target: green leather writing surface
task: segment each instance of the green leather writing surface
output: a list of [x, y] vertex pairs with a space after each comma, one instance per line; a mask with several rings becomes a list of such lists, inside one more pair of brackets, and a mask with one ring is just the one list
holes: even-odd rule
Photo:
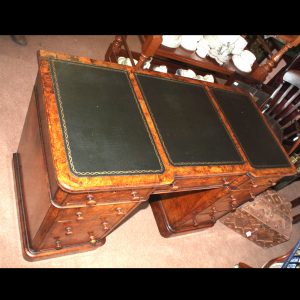
[[94, 176], [162, 173], [164, 168], [143, 115], [141, 111], [130, 81], [126, 71], [118, 70], [79, 63], [62, 61], [51, 59], [50, 63], [53, 82], [68, 161], [70, 169], [76, 176]]
[[212, 92], [230, 124], [252, 166], [258, 168], [291, 167], [289, 162], [277, 143], [256, 109], [250, 98], [245, 95], [233, 92], [215, 88], [212, 88]]
[[212, 103], [206, 91], [202, 86], [178, 81], [141, 74], [135, 74], [144, 98], [150, 111], [160, 138], [171, 164], [180, 166], [189, 165], [213, 165], [242, 164], [243, 162], [236, 148]]

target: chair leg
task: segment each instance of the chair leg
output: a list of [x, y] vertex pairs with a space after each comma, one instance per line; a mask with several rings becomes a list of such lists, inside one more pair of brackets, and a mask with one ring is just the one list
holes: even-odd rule
[[293, 219], [292, 224], [295, 224], [300, 222], [300, 214], [298, 214], [294, 216]]
[[299, 205], [300, 205], [300, 197], [297, 198], [291, 201], [292, 207], [293, 208]]
[[295, 181], [299, 180], [300, 178], [300, 174], [297, 174], [293, 176], [288, 176], [281, 179], [273, 188], [275, 191], [278, 191], [282, 189]]
[[110, 45], [105, 55], [105, 60], [108, 61], [117, 62], [118, 55], [122, 46], [123, 43], [122, 36], [118, 35], [116, 35], [114, 40]]

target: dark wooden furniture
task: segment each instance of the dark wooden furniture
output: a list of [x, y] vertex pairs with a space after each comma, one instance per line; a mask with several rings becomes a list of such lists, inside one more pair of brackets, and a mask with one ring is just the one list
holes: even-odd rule
[[[151, 57], [153, 58], [151, 63], [153, 66], [160, 65], [167, 65], [169, 72], [174, 74], [178, 68], [191, 68], [198, 74], [204, 75], [208, 73], [215, 75], [220, 78], [226, 79], [226, 85], [230, 86], [235, 81], [240, 81], [256, 85], [260, 85], [264, 80], [258, 80], [252, 76], [252, 73], [245, 73], [236, 68], [231, 60], [223, 65], [219, 65], [215, 60], [209, 57], [205, 58], [200, 58], [195, 52], [186, 50], [182, 47], [175, 48], [171, 48], [161, 45], [162, 41], [162, 35], [149, 35], [144, 37], [140, 35], [141, 42], [142, 44], [140, 53], [131, 51], [126, 40], [126, 36], [116, 36], [114, 41], [110, 45], [105, 56], [105, 61], [116, 62], [119, 56], [130, 57], [133, 66], [135, 65], [133, 59], [139, 60], [135, 67], [137, 69], [141, 69], [147, 59]], [[259, 66], [254, 63], [253, 70]]]
[[300, 70], [288, 70], [283, 77], [283, 81], [269, 98], [261, 105], [261, 109], [269, 121], [272, 127], [283, 144], [288, 154], [290, 155], [299, 147], [300, 143], [300, 74]]
[[250, 84], [261, 86], [267, 76], [277, 65], [283, 56], [289, 49], [297, 46], [300, 42], [300, 36], [294, 35], [279, 35], [274, 37], [285, 43], [285, 45], [275, 54], [270, 56], [270, 58], [262, 65], [254, 63], [252, 72], [248, 74], [237, 69], [231, 60], [223, 65], [219, 65], [216, 61], [208, 57], [203, 59], [198, 56], [195, 52], [187, 50], [181, 47], [175, 48], [169, 48], [162, 45], [162, 35], [149, 35], [144, 37], [140, 36], [142, 45], [140, 53], [132, 52], [128, 46], [126, 39], [126, 36], [116, 36], [114, 40], [109, 47], [105, 56], [106, 61], [116, 62], [118, 57], [121, 56], [130, 57], [134, 67], [133, 57], [138, 61], [135, 69], [140, 69], [148, 58], [153, 57], [153, 65], [165, 64], [173, 74], [179, 67], [190, 68], [201, 74], [209, 72], [221, 78], [226, 79], [226, 85], [230, 85], [235, 81], [241, 81]]
[[[152, 195], [158, 195], [151, 204], [161, 234], [165, 236], [201, 229], [212, 225], [220, 217], [274, 184], [283, 176], [293, 175], [295, 171], [283, 149], [249, 96], [238, 89], [150, 71], [144, 71], [112, 63], [40, 50], [38, 54], [39, 69], [18, 149], [13, 158], [16, 192], [24, 258], [34, 260], [94, 249], [104, 244], [107, 236], [127, 217]], [[265, 151], [257, 153], [256, 149], [261, 148], [263, 142]]]
[[253, 70], [252, 75], [252, 77], [259, 81], [264, 82], [267, 77], [268, 74], [276, 67], [278, 63], [287, 51], [291, 48], [298, 46], [300, 43], [300, 36], [298, 35], [277, 35], [273, 37], [285, 43], [283, 47], [276, 53], [269, 58], [264, 64]]

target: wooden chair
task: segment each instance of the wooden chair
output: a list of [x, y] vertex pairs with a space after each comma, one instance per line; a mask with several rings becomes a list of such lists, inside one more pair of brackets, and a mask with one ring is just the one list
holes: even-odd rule
[[[289, 156], [300, 153], [300, 70], [289, 70], [284, 74], [282, 82], [268, 99], [261, 104], [260, 108], [269, 122], [275, 133], [278, 137]], [[280, 180], [273, 189], [277, 191], [296, 181], [300, 180], [300, 171], [295, 175], [286, 177]], [[299, 162], [296, 162], [296, 166], [298, 170]]]
[[[281, 268], [281, 267], [285, 261], [289, 256], [291, 254], [292, 250], [290, 251], [284, 255], [281, 256], [273, 259], [269, 261], [264, 265], [260, 268], [275, 268], [273, 267]], [[239, 262], [237, 266], [239, 268], [253, 268], [253, 267], [243, 262]]]
[[264, 102], [262, 104], [260, 108], [268, 120], [271, 126], [282, 143], [288, 154], [290, 155], [299, 148], [300, 142], [300, 70], [288, 70], [283, 77], [283, 81], [268, 99]]
[[[296, 244], [290, 251], [283, 255], [270, 260], [261, 267], [262, 268], [281, 268], [285, 263], [288, 258], [290, 261], [290, 258], [296, 255], [298, 256], [297, 251], [299, 251], [300, 248], [299, 247], [300, 239]], [[239, 262], [236, 267], [239, 268], [253, 268], [253, 267], [243, 262]]]

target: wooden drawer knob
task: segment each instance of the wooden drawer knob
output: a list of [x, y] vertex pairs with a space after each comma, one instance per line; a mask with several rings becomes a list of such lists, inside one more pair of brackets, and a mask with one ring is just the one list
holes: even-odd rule
[[179, 186], [175, 184], [177, 183], [175, 182], [174, 182], [171, 187], [171, 189], [175, 191], [179, 189]]
[[257, 187], [259, 186], [254, 182], [256, 181], [250, 180], [252, 187], [256, 188]]
[[90, 194], [89, 193], [86, 197], [86, 198], [88, 201], [87, 200], [87, 205], [95, 205], [96, 203], [95, 199], [94, 201], [94, 196]]
[[62, 249], [62, 245], [60, 240], [58, 238], [55, 242], [55, 249], [58, 250]]
[[231, 203], [231, 211], [234, 212], [235, 211], [237, 207], [237, 203], [236, 200], [232, 200]]
[[122, 208], [118, 207], [117, 209], [116, 207], [117, 215], [123, 215], [124, 214], [124, 210], [123, 212]]
[[193, 226], [196, 226], [194, 227], [198, 226], [198, 223], [196, 219], [196, 216], [194, 216], [192, 222], [193, 220]]
[[102, 222], [103, 228], [105, 231], [109, 230], [109, 226], [107, 225], [110, 225], [106, 222], [104, 222], [103, 223]]
[[248, 201], [253, 201], [255, 199], [255, 195], [252, 193], [250, 193], [250, 200]]
[[66, 233], [64, 234], [69, 235], [70, 235], [74, 232], [72, 232], [72, 228], [70, 227], [66, 227], [65, 229]]
[[134, 191], [131, 193], [133, 200], [139, 200], [140, 198], [138, 194], [138, 192]]
[[212, 214], [210, 214], [210, 218], [213, 223], [217, 222], [216, 221], [215, 216], [212, 212]]
[[82, 212], [76, 212], [76, 216], [77, 216], [76, 220], [83, 220], [84, 219], [82, 215]]
[[229, 185], [230, 183], [224, 176], [223, 181], [224, 185]]
[[94, 245], [98, 242], [97, 241], [96, 237], [92, 234], [90, 234], [89, 238], [90, 236], [90, 244]]

